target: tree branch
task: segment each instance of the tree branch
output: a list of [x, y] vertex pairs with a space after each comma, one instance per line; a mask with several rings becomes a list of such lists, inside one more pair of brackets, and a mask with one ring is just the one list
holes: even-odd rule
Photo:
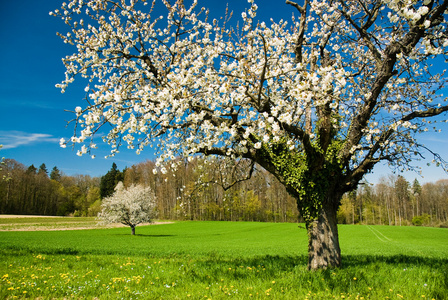
[[[339, 157], [344, 162], [348, 162], [350, 155], [350, 150], [353, 145], [357, 145], [361, 139], [363, 135], [362, 131], [365, 129], [372, 114], [377, 104], [377, 100], [384, 87], [391, 77], [397, 74], [397, 72], [394, 68], [397, 60], [397, 55], [400, 53], [408, 54], [418, 43], [424, 35], [426, 29], [418, 23], [400, 40], [392, 42], [387, 46], [383, 53], [381, 61], [377, 61], [377, 65], [376, 67], [378, 74], [370, 90], [370, 96], [366, 99], [364, 108], [353, 119], [349, 131], [346, 144], [341, 151]], [[444, 10], [437, 10], [442, 14]], [[423, 22], [421, 19], [419, 22]]]
[[302, 54], [303, 50], [302, 50], [304, 42], [304, 37], [306, 26], [307, 9], [309, 4], [309, 0], [305, 0], [304, 4], [301, 8], [297, 3], [287, 0], [286, 0], [286, 4], [288, 4], [294, 6], [300, 13], [301, 14], [298, 33], [297, 42], [295, 49], [296, 58], [295, 59], [296, 63], [301, 63], [302, 61]]
[[237, 168], [235, 165], [232, 174], [232, 182], [229, 184], [225, 183], [223, 179], [221, 177], [221, 182], [220, 186], [224, 189], [222, 190], [226, 191], [228, 190], [237, 184], [248, 180], [251, 179], [255, 169], [255, 162], [252, 160], [250, 160], [250, 166], [249, 173], [244, 177], [239, 179], [235, 179], [235, 172]]
[[[371, 37], [367, 32], [368, 27], [366, 22], [361, 28], [348, 14], [345, 10], [340, 10], [341, 13], [348, 22], [357, 30], [360, 35], [361, 38], [366, 42], [367, 46], [375, 58], [377, 62], [380, 62], [382, 57], [380, 52], [371, 41]], [[341, 2], [345, 9], [347, 7], [346, 6], [342, 0]]]
[[305, 3], [304, 7], [299, 6], [298, 4], [289, 0], [286, 0], [286, 4], [294, 6], [301, 14], [305, 13], [305, 11], [306, 3], [309, 1], [305, 1]]
[[400, 120], [402, 121], [409, 121], [414, 119], [419, 118], [431, 117], [439, 115], [447, 111], [448, 111], [448, 104], [447, 106], [443, 106], [438, 108], [430, 108], [424, 111], [415, 111], [407, 115]]
[[262, 73], [260, 79], [260, 84], [257, 97], [258, 103], [259, 108], [264, 108], [265, 104], [264, 103], [262, 107], [261, 104], [261, 100], [264, 82], [265, 82], [266, 73], [268, 66], [268, 59], [267, 52], [266, 41], [264, 37], [260, 33], [260, 36], [263, 42], [264, 58], [265, 61], [263, 67]]
[[[374, 156], [382, 147], [381, 145], [388, 141], [390, 137], [395, 131], [393, 128], [389, 128], [388, 130], [383, 132], [381, 136], [358, 167], [347, 177], [347, 185], [354, 184], [354, 187], [360, 181], [365, 174], [372, 170], [375, 164], [383, 160], [390, 160], [390, 156], [382, 156], [378, 158], [374, 158]], [[401, 118], [400, 121], [403, 122], [410, 121], [414, 119], [419, 118], [431, 117], [436, 116], [448, 111], [448, 105], [438, 108], [432, 108], [422, 111], [415, 111]], [[440, 155], [421, 145], [419, 146], [424, 148], [436, 157], [441, 161], [443, 160]]]

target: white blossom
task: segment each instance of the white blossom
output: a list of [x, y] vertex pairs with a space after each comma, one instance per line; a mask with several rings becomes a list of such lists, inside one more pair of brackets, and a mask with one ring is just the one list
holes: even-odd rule
[[122, 182], [119, 182], [116, 187], [113, 195], [103, 199], [101, 207], [102, 209], [97, 218], [100, 224], [120, 223], [127, 226], [131, 227], [133, 235], [135, 232], [135, 228], [138, 224], [151, 222], [156, 215], [156, 203], [154, 194], [150, 188], [139, 185], [133, 185], [127, 188], [124, 187]]

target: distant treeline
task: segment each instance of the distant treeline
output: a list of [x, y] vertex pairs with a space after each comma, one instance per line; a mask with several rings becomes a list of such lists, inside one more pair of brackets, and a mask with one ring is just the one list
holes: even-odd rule
[[[112, 194], [117, 183], [122, 180], [125, 186], [140, 184], [152, 187], [157, 199], [160, 219], [183, 220], [219, 220], [240, 221], [293, 222], [301, 221], [296, 205], [296, 201], [274, 177], [260, 167], [241, 164], [246, 168], [242, 168], [237, 163], [230, 167], [219, 160], [206, 160], [198, 158], [190, 161], [178, 162], [177, 167], [161, 171], [153, 161], [146, 161], [120, 171], [114, 163], [108, 173], [101, 177], [92, 177], [84, 175], [66, 176], [55, 167], [49, 172], [44, 163], [37, 168], [32, 165], [28, 167], [14, 160], [6, 159], [0, 177], [5, 174], [8, 180], [0, 180], [0, 214], [7, 214], [97, 216], [101, 203], [101, 199]], [[374, 186], [363, 183], [356, 192], [345, 195], [338, 214], [340, 224], [373, 224], [443, 226], [448, 226], [448, 180], [441, 180], [434, 183], [420, 184], [417, 179], [410, 183], [402, 176], [389, 175]]]
[[87, 213], [90, 206], [97, 201], [99, 206], [100, 192], [99, 188], [100, 182], [100, 178], [94, 178], [85, 175], [65, 176], [55, 166], [50, 173], [44, 163], [37, 168], [33, 165], [27, 167], [16, 161], [8, 158], [4, 162], [2, 173], [7, 176], [8, 180], [0, 180], [0, 213], [5, 214], [48, 215], [58, 215], [63, 216], [72, 214], [77, 210], [83, 211]]

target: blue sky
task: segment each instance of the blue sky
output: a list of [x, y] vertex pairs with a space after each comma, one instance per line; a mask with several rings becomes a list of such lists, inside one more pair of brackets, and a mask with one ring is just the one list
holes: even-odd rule
[[[134, 151], [123, 151], [114, 158], [104, 159], [109, 152], [108, 145], [101, 146], [95, 153], [97, 158], [83, 157], [76, 156], [76, 152], [68, 148], [64, 149], [59, 147], [59, 140], [62, 136], [67, 139], [72, 135], [72, 129], [66, 125], [73, 115], [63, 110], [72, 110], [77, 106], [83, 106], [83, 100], [85, 82], [79, 80], [63, 94], [54, 85], [64, 80], [64, 67], [60, 59], [76, 50], [71, 46], [64, 44], [60, 38], [56, 36], [56, 31], [65, 32], [69, 29], [57, 18], [49, 16], [49, 12], [60, 7], [62, 1], [54, 0], [21, 0], [19, 1], [0, 1], [0, 64], [1, 68], [0, 77], [0, 142], [3, 146], [0, 156], [17, 160], [27, 166], [33, 164], [37, 167], [44, 162], [49, 170], [55, 166], [68, 175], [82, 174], [94, 176], [104, 175], [110, 168], [114, 161], [120, 169], [146, 160], [155, 158], [150, 149], [137, 156]], [[273, 19], [289, 18], [292, 8], [281, 1], [262, 0], [255, 2], [260, 6], [259, 14], [275, 18]], [[448, 160], [448, 140], [445, 133], [437, 135], [427, 134], [420, 140]], [[424, 179], [413, 173], [405, 173], [407, 180], [418, 178], [420, 182], [434, 181], [441, 179], [448, 179], [448, 175], [439, 168], [425, 166], [430, 160], [430, 156], [428, 161], [422, 162]], [[392, 173], [387, 167], [378, 166], [368, 178], [372, 182], [376, 182], [380, 176]], [[238, 19], [242, 7], [246, 6], [244, 0], [229, 0], [229, 6], [234, 9]], [[206, 3], [211, 7], [217, 6], [214, 12], [225, 12], [225, 1], [210, 0], [201, 2]]]

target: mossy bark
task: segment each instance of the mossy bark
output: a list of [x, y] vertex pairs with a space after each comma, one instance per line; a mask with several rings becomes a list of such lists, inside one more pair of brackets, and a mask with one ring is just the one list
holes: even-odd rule
[[323, 206], [317, 218], [307, 224], [308, 237], [309, 241], [308, 246], [308, 270], [314, 270], [338, 267], [341, 265], [341, 252], [339, 244], [339, 240], [337, 222], [337, 209], [332, 206]]

